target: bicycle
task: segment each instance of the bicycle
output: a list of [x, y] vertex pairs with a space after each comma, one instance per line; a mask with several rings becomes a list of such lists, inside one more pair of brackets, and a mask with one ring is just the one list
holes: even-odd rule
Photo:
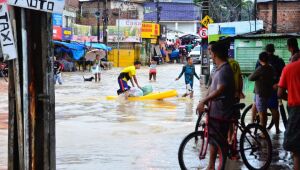
[[[254, 104], [251, 104], [246, 107], [241, 116], [241, 124], [244, 129], [247, 125], [248, 124], [246, 120], [252, 120], [246, 117], [248, 116], [252, 116], [252, 112], [251, 109], [253, 105]], [[287, 119], [287, 118], [285, 110], [283, 105], [281, 101], [279, 103], [279, 111], [283, 121], [284, 126], [286, 129]], [[268, 117], [267, 129], [271, 129], [273, 127], [274, 123], [272, 117], [270, 120]], [[255, 123], [259, 124], [260, 121], [258, 113], [257, 113], [253, 123]], [[267, 112], [267, 116], [269, 117], [273, 115], [269, 112]]]
[[[219, 140], [226, 141], [228, 140], [211, 124], [209, 122], [210, 119], [216, 119], [209, 116], [209, 112], [207, 111], [199, 115], [197, 122], [199, 122], [199, 126], [196, 131], [191, 133], [185, 137], [180, 145], [178, 153], [178, 157], [180, 168], [184, 170], [189, 169], [202, 169], [207, 168], [210, 156], [211, 155], [207, 156], [209, 147], [208, 143], [215, 145], [217, 149], [218, 153], [215, 165], [218, 169], [223, 170], [225, 167], [226, 160], [228, 156], [232, 153], [236, 152], [240, 152], [243, 161], [248, 169], [255, 170], [263, 170], [268, 168], [271, 162], [272, 158], [272, 145], [270, 137], [265, 129], [261, 126], [257, 124], [249, 124], [244, 128], [238, 120], [227, 120], [229, 122], [234, 122], [235, 124], [234, 135], [236, 139], [238, 128], [241, 132], [239, 145], [239, 149], [235, 149], [226, 142], [224, 147], [222, 146]], [[233, 114], [235, 110], [240, 110], [244, 108], [246, 104], [240, 103], [242, 104], [235, 104], [230, 110]], [[213, 129], [216, 133], [214, 136], [208, 133], [209, 129]], [[200, 120], [206, 117], [205, 122]], [[236, 140], [233, 143], [237, 143]], [[221, 120], [224, 122], [226, 120]]]

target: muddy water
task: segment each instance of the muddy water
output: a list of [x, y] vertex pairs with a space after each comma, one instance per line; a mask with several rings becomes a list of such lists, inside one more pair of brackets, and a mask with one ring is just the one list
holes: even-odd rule
[[[115, 95], [118, 88], [116, 79], [120, 71], [118, 68], [102, 72], [102, 79], [100, 83], [90, 82], [83, 82], [83, 76], [88, 77], [92, 76], [89, 72], [63, 73], [63, 85], [56, 85], [56, 137], [57, 169], [79, 170], [84, 169], [94, 170], [103, 169], [103, 170], [112, 169], [179, 169], [177, 158], [177, 154], [179, 146], [183, 138], [193, 130], [196, 119], [195, 111], [198, 101], [206, 92], [206, 88], [200, 88], [198, 80], [194, 82], [195, 96], [193, 100], [178, 98], [173, 98], [161, 101], [151, 101], [135, 102], [106, 100], [104, 96]], [[155, 91], [162, 91], [171, 89], [175, 89], [182, 95], [185, 91], [184, 78], [178, 81], [174, 81], [181, 71], [182, 65], [164, 65], [158, 67], [157, 82], [149, 82], [148, 77], [148, 68], [145, 67], [137, 71], [137, 76], [141, 86], [151, 84]], [[274, 154], [273, 158], [272, 169], [290, 169], [291, 161], [288, 154], [283, 150], [281, 145], [283, 134], [275, 135], [273, 131], [270, 132], [273, 141]], [[7, 129], [0, 129], [0, 169], [5, 169], [7, 160]], [[243, 165], [241, 161], [228, 161], [228, 169], [246, 169]], [[7, 113], [7, 93], [4, 99], [1, 93], [0, 109], [0, 113]], [[247, 103], [251, 102], [251, 93], [247, 97]], [[199, 73], [200, 68], [197, 64], [196, 69]]]
[[[61, 86], [57, 86], [56, 92], [57, 106], [56, 114], [57, 118], [57, 164], [58, 169], [81, 169], [85, 168], [92, 169], [146, 169], [150, 168], [157, 169], [178, 169], [177, 158], [177, 150], [182, 138], [193, 129], [195, 116], [194, 112], [196, 104], [200, 97], [206, 90], [200, 89], [198, 80], [195, 83], [195, 100], [189, 100], [174, 98], [161, 101], [128, 102], [124, 101], [107, 101], [104, 96], [111, 95], [115, 95], [118, 88], [116, 80], [119, 73], [119, 69], [108, 70], [102, 73], [102, 80], [100, 83], [90, 82], [83, 82], [82, 75], [89, 77], [90, 73], [73, 73], [64, 75], [65, 83]], [[174, 82], [181, 70], [182, 65], [164, 65], [158, 67], [157, 82], [149, 82], [148, 77], [148, 68], [143, 68], [137, 71], [137, 76], [141, 86], [148, 84], [152, 85], [155, 91], [162, 91], [172, 89], [176, 89], [182, 95], [185, 91], [185, 87], [183, 77], [180, 81]], [[196, 70], [200, 70], [199, 65]]]
[[8, 126], [7, 122], [8, 108], [8, 94], [7, 85], [8, 85], [3, 78], [0, 77], [0, 170], [8, 169], [7, 168], [7, 155], [8, 149], [7, 149], [8, 131], [7, 126]]

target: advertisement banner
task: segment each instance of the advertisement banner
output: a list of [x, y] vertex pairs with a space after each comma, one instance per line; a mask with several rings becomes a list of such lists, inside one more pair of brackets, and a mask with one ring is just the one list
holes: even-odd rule
[[[108, 26], [107, 29], [108, 38], [107, 36], [108, 42], [118, 42], [118, 38], [119, 38], [119, 42], [141, 42], [141, 28], [142, 22], [139, 20], [121, 20], [119, 21], [120, 25], [118, 26]], [[90, 26], [74, 24], [73, 27], [74, 28], [73, 32], [72, 41], [85, 42], [83, 41], [90, 42], [97, 42], [97, 26]], [[103, 42], [103, 28], [104, 27], [100, 26], [100, 42]]]
[[[142, 22], [141, 20], [125, 19], [121, 19], [116, 21], [117, 25], [116, 23], [117, 26], [112, 26], [108, 27], [108, 41], [111, 42], [118, 42], [118, 37], [119, 37], [119, 42], [141, 42], [141, 30]], [[118, 32], [119, 32], [119, 36], [118, 36]]]
[[62, 28], [62, 40], [72, 40], [72, 28]]
[[58, 26], [53, 26], [53, 40], [62, 40], [62, 27]]
[[72, 34], [79, 36], [91, 36], [91, 26], [84, 25], [74, 24], [73, 23], [74, 33]]
[[160, 26], [159, 24], [151, 23], [142, 23], [141, 33], [141, 37], [144, 38], [157, 38], [155, 37], [160, 36]]
[[53, 26], [62, 26], [62, 14], [58, 14], [54, 13], [52, 15]]

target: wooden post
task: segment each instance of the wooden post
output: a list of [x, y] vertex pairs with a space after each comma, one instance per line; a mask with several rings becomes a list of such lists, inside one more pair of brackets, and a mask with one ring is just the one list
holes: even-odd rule
[[27, 44], [27, 37], [26, 24], [25, 9], [22, 8], [21, 11], [21, 25], [22, 49], [22, 61], [23, 68], [22, 66], [23, 78], [23, 85], [22, 89], [23, 93], [23, 108], [24, 126], [24, 169], [27, 170], [29, 169], [29, 129], [28, 102], [28, 63]]
[[[22, 104], [21, 93], [21, 89], [20, 85], [21, 85], [20, 79], [19, 60], [18, 55], [17, 58], [12, 61], [13, 75], [12, 77], [14, 82], [15, 105], [15, 112], [9, 114], [16, 114], [16, 121], [13, 123], [16, 123], [17, 131], [17, 136], [18, 150], [17, 148], [18, 154], [18, 163], [14, 163], [14, 165], [18, 164], [20, 169], [24, 169], [24, 152], [23, 148], [24, 148], [23, 128], [23, 123]], [[17, 33], [16, 24], [14, 7], [10, 11], [10, 17], [15, 37], [15, 42], [18, 42], [16, 38]]]
[[[20, 169], [45, 170], [55, 170], [55, 121], [53, 71], [53, 65], [52, 60], [53, 56], [53, 52], [51, 44], [52, 35], [51, 14], [43, 12], [12, 7], [11, 12], [11, 18], [13, 21], [14, 34], [17, 39], [19, 57], [10, 63], [9, 86], [9, 155], [8, 170]], [[27, 55], [28, 57], [28, 68], [26, 63]], [[24, 62], [19, 63], [18, 60], [23, 61], [24, 58]], [[28, 75], [28, 85], [26, 80]], [[28, 97], [29, 93], [29, 101], [27, 104]], [[22, 75], [21, 80], [19, 75]], [[29, 92], [26, 93], [27, 88]]]
[[8, 129], [8, 170], [20, 169], [19, 168], [17, 161], [18, 162], [18, 155], [17, 151], [18, 151], [15, 146], [17, 145], [17, 137], [15, 132], [16, 128], [15, 113], [15, 89], [13, 73], [13, 62], [11, 61], [9, 61], [9, 82], [8, 86], [9, 108]]

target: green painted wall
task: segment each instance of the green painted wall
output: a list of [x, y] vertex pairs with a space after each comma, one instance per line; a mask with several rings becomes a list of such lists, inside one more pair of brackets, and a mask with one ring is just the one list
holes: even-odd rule
[[[234, 43], [235, 57], [235, 58], [239, 63], [243, 74], [247, 74], [252, 73], [255, 69], [255, 65], [257, 61], [259, 55], [264, 49], [267, 44], [273, 43], [275, 46], [275, 54], [284, 59], [285, 62], [288, 63], [290, 57], [290, 53], [287, 48], [287, 40], [288, 38], [262, 38], [258, 39], [235, 39]], [[298, 40], [299, 46], [300, 44], [300, 37]]]

